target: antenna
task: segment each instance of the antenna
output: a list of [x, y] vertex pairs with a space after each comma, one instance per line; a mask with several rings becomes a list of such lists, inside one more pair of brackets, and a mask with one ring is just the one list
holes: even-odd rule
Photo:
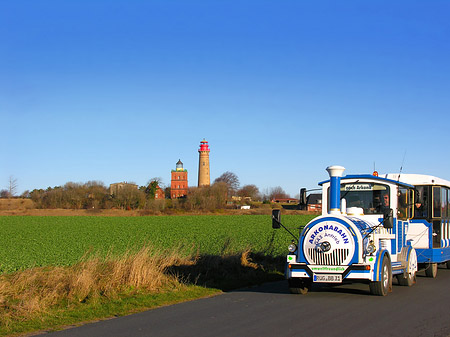
[[398, 180], [399, 182], [400, 178], [402, 172], [404, 163], [406, 155], [406, 151], [407, 153], [406, 148], [405, 150], [402, 161], [399, 174], [398, 176]]

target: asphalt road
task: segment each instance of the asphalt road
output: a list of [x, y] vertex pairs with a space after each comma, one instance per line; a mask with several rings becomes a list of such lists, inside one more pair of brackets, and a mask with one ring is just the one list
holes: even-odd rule
[[353, 336], [450, 336], [450, 269], [439, 269], [437, 279], [432, 279], [419, 275], [416, 284], [412, 287], [397, 286], [394, 280], [393, 292], [384, 297], [370, 296], [368, 285], [356, 284], [329, 288], [325, 287], [316, 288], [306, 295], [294, 295], [289, 293], [285, 282], [268, 283], [258, 287], [230, 292], [210, 298], [193, 301], [156, 309], [141, 313], [98, 322], [49, 334], [42, 335], [47, 337], [126, 336], [177, 336], [216, 336]]

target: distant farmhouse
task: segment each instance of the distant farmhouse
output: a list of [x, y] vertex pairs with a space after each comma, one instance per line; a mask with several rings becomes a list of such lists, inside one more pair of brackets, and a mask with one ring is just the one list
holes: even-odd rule
[[[123, 182], [119, 182], [121, 183], [116, 183], [110, 184], [110, 185], [109, 189], [110, 195], [115, 195], [119, 194], [119, 192], [125, 189], [133, 190], [137, 190], [139, 189], [138, 185], [131, 183]], [[155, 199], [164, 199], [165, 197], [164, 191], [157, 185], [156, 187], [155, 194]]]
[[318, 193], [315, 194], [311, 193], [306, 198], [306, 207], [300, 205], [298, 199], [292, 198], [275, 198], [270, 201], [276, 203], [281, 203], [283, 208], [290, 209], [297, 209], [310, 211], [315, 212], [321, 212], [322, 208], [322, 194]]
[[137, 190], [138, 189], [138, 185], [130, 183], [124, 182], [119, 182], [121, 183], [116, 183], [110, 184], [109, 191], [111, 195], [117, 195], [119, 192], [120, 191], [126, 188], [135, 189]]
[[298, 199], [292, 198], [275, 198], [270, 201], [273, 203], [298, 203]]
[[165, 199], [165, 194], [163, 190], [161, 189], [159, 185], [157, 185], [156, 188], [155, 195], [155, 199]]
[[307, 196], [307, 210], [310, 211], [321, 211], [322, 209], [322, 194], [317, 193], [315, 194], [312, 193]]

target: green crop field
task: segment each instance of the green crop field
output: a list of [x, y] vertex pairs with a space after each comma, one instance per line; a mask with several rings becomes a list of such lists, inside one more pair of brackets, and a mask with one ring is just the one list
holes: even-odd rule
[[[271, 226], [271, 217], [266, 215], [223, 215], [217, 216], [203, 215], [199, 216], [118, 217], [50, 217], [28, 216], [0, 216], [0, 273], [6, 273], [38, 266], [56, 265], [61, 266], [75, 264], [88, 252], [104, 255], [109, 253], [119, 254], [129, 250], [138, 249], [148, 244], [156, 249], [179, 248], [187, 255], [197, 251], [201, 254], [217, 255], [240, 252], [248, 248], [253, 251], [275, 256], [286, 254], [288, 245], [292, 238], [284, 229], [273, 230]], [[284, 215], [282, 221], [294, 234], [298, 234], [298, 228], [305, 225], [315, 215]]]

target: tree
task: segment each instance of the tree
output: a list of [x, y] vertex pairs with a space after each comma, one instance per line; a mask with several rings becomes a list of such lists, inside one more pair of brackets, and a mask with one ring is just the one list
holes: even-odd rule
[[159, 186], [158, 185], [158, 181], [154, 180], [153, 179], [148, 185], [145, 190], [146, 195], [151, 199], [155, 199], [156, 192]]
[[156, 182], [157, 185], [161, 188], [163, 188], [164, 187], [163, 180], [161, 177], [156, 177], [152, 178], [148, 181], [147, 186], [155, 182]]
[[164, 194], [166, 199], [170, 199], [171, 197], [171, 187], [167, 187], [165, 188], [164, 189]]
[[3, 198], [10, 198], [10, 194], [8, 190], [4, 189], [0, 191], [0, 197]]
[[21, 195], [20, 197], [23, 198], [30, 198], [30, 192], [29, 190], [25, 190]]
[[285, 198], [289, 198], [289, 195], [279, 186], [278, 186], [270, 189], [269, 195], [268, 195], [270, 200], [277, 199]]
[[255, 185], [251, 184], [249, 185], [245, 185], [237, 191], [237, 195], [242, 198], [246, 198], [247, 197], [252, 199], [253, 200], [260, 200], [261, 198], [261, 196], [258, 187]]
[[210, 186], [198, 187], [192, 187], [188, 189], [188, 194], [182, 205], [187, 210], [202, 210], [213, 211], [222, 208], [226, 207], [228, 187], [225, 182], [217, 182]]
[[17, 179], [16, 179], [11, 175], [9, 178], [9, 185], [8, 189], [10, 196], [11, 197], [15, 196], [15, 195], [17, 192], [17, 188], [18, 184], [17, 183]]
[[227, 171], [214, 180], [214, 184], [222, 182], [226, 184], [228, 188], [228, 192], [229, 196], [236, 192], [239, 187], [240, 184], [237, 175], [232, 172], [228, 171]]
[[146, 194], [131, 185], [126, 185], [121, 189], [114, 195], [113, 202], [119, 207], [126, 209], [133, 209], [142, 208], [145, 204]]

